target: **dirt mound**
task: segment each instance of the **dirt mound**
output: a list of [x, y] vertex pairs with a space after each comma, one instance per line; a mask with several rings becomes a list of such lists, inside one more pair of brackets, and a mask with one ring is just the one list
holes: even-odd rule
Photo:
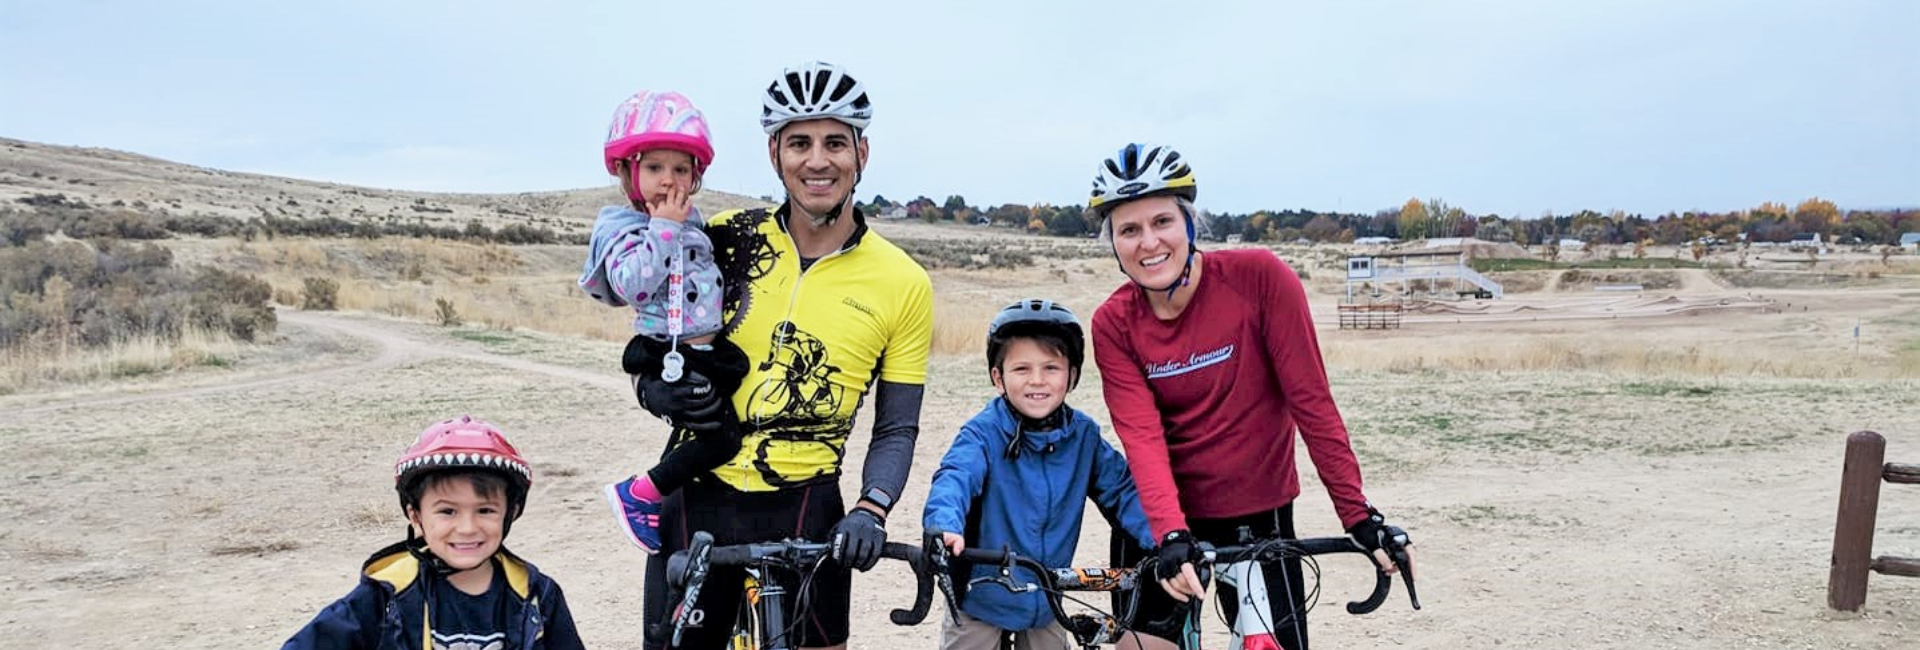
[[1463, 242], [1460, 248], [1468, 254], [1469, 259], [1500, 259], [1527, 258], [1534, 257], [1526, 249], [1510, 242], [1490, 242], [1473, 239], [1468, 239]]
[[1559, 281], [1559, 290], [1564, 291], [1585, 291], [1602, 286], [1638, 285], [1646, 290], [1667, 290], [1679, 287], [1681, 281], [1672, 270], [1579, 269], [1567, 269], [1562, 275]]

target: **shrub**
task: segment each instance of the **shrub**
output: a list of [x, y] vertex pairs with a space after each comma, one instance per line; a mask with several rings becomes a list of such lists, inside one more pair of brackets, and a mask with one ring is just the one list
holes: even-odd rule
[[304, 289], [301, 308], [306, 310], [329, 311], [337, 308], [337, 303], [339, 286], [338, 282], [328, 278], [314, 277], [304, 278], [303, 285]]
[[458, 326], [463, 323], [453, 303], [444, 298], [435, 298], [436, 312], [436, 318], [439, 323], [444, 326]]
[[171, 253], [153, 244], [100, 240], [89, 243], [32, 241], [23, 246], [0, 249], [0, 348], [15, 348], [32, 344], [102, 346], [144, 335], [176, 341], [184, 331], [195, 326], [229, 333], [238, 339], [249, 340], [273, 331], [277, 322], [268, 301], [271, 291], [267, 284], [250, 276], [216, 269], [181, 270], [173, 267]]

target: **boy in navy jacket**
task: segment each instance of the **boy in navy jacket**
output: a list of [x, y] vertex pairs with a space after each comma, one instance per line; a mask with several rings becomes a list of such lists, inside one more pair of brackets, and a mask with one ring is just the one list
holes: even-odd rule
[[409, 523], [408, 539], [377, 552], [364, 564], [359, 584], [347, 595], [328, 606], [284, 644], [282, 650], [440, 650], [450, 648], [485, 648], [507, 650], [579, 650], [583, 647], [559, 585], [502, 545], [514, 519], [523, 511], [532, 469], [495, 426], [465, 416], [429, 427], [396, 463], [396, 488]]

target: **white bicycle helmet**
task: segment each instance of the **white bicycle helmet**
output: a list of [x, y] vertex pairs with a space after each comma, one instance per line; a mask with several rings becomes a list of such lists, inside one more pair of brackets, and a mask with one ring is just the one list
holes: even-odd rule
[[1103, 161], [1093, 181], [1088, 207], [1100, 212], [1120, 202], [1155, 194], [1168, 193], [1182, 197], [1191, 202], [1197, 199], [1197, 183], [1191, 167], [1182, 161], [1180, 153], [1168, 146], [1140, 143], [1130, 143], [1120, 149], [1116, 157]]
[[790, 122], [818, 118], [831, 118], [847, 124], [860, 131], [864, 131], [872, 119], [873, 111], [863, 85], [841, 68], [831, 63], [815, 61], [788, 68], [768, 86], [763, 97], [762, 127], [768, 135], [774, 135]]

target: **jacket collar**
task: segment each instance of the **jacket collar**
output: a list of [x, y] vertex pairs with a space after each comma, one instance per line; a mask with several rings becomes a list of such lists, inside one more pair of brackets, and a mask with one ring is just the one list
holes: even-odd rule
[[[366, 578], [385, 584], [395, 593], [404, 591], [413, 585], [424, 572], [420, 557], [403, 541], [377, 551], [363, 564], [363, 574]], [[531, 565], [504, 547], [493, 557], [500, 565], [512, 591], [523, 601], [531, 596], [531, 581], [534, 570]]]
[[[869, 229], [863, 212], [857, 209], [853, 209], [853, 216], [856, 226], [846, 241], [839, 247], [838, 252], [847, 252], [856, 248], [863, 240]], [[782, 233], [791, 238], [791, 232], [789, 228], [790, 212], [790, 202], [780, 204], [773, 214], [773, 219], [780, 229]]]

